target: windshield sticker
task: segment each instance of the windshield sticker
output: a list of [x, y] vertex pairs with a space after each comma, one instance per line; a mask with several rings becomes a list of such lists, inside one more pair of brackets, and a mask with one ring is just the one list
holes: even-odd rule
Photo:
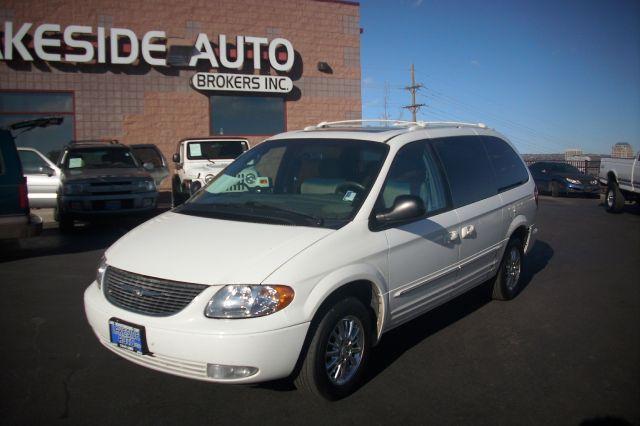
[[347, 202], [351, 202], [355, 199], [356, 193], [357, 192], [351, 191], [349, 190], [348, 192], [347, 190], [343, 198], [343, 201]]
[[81, 158], [70, 158], [69, 160], [68, 167], [71, 168], [81, 168], [83, 165], [83, 159]]
[[197, 143], [191, 143], [188, 145], [189, 149], [189, 155], [193, 157], [197, 157], [202, 156], [201, 144]]

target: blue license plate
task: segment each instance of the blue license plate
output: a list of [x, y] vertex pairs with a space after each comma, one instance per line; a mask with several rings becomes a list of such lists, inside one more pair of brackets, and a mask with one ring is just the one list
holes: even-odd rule
[[108, 210], [117, 210], [121, 209], [121, 202], [118, 200], [114, 201], [106, 201], [105, 204], [105, 209]]
[[146, 346], [146, 339], [144, 327], [128, 323], [124, 323], [116, 319], [109, 320], [110, 338], [111, 343], [116, 345], [119, 347], [130, 350], [130, 351], [142, 354], [148, 353]]

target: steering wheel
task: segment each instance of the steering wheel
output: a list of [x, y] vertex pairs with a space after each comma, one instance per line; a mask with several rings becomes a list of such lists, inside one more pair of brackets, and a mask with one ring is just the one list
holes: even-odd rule
[[352, 181], [347, 181], [338, 185], [335, 190], [335, 194], [346, 194], [347, 191], [352, 190], [357, 193], [362, 192], [363, 192], [367, 189], [364, 186], [356, 182]]

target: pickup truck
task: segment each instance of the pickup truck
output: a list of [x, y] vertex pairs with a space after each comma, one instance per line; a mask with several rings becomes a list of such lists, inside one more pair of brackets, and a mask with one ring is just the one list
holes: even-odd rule
[[608, 212], [617, 213], [622, 211], [624, 207], [625, 201], [640, 201], [640, 153], [638, 153], [635, 158], [628, 159], [616, 158], [602, 158], [600, 166], [599, 179], [601, 183], [607, 186], [607, 189], [604, 206]]

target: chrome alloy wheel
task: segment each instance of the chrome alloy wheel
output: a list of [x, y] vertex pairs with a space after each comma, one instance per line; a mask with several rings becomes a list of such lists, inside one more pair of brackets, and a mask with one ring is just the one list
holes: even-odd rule
[[330, 381], [336, 385], [343, 385], [351, 380], [358, 370], [362, 361], [364, 345], [364, 329], [362, 323], [357, 317], [350, 315], [340, 319], [329, 336], [325, 353], [325, 369]]
[[505, 264], [506, 281], [506, 285], [509, 290], [514, 290], [519, 280], [521, 272], [521, 254], [519, 248], [515, 246], [512, 246]]

